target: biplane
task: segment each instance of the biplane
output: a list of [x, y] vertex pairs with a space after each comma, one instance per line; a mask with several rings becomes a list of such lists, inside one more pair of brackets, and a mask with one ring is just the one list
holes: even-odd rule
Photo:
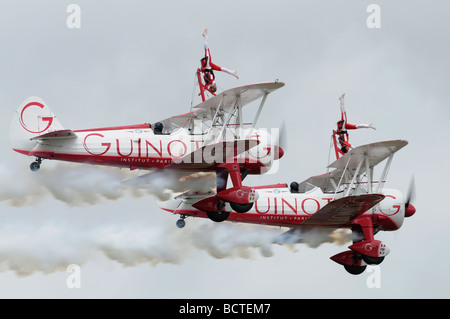
[[[31, 97], [24, 101], [16, 111], [10, 126], [10, 140], [13, 150], [36, 159], [30, 166], [31, 171], [38, 171], [44, 159], [112, 166], [132, 169], [160, 170], [164, 169], [199, 172], [216, 172], [219, 186], [215, 195], [202, 201], [198, 206], [214, 214], [221, 215], [226, 202], [231, 203], [236, 210], [245, 211], [251, 208], [256, 198], [254, 190], [242, 184], [242, 179], [249, 174], [262, 174], [270, 170], [273, 163], [283, 156], [283, 150], [272, 133], [255, 127], [269, 94], [284, 86], [284, 82], [268, 82], [243, 86], [227, 90], [198, 104], [187, 113], [171, 117], [157, 122], [122, 126], [74, 130], [64, 128], [43, 100], [37, 97]], [[243, 116], [243, 108], [254, 101], [261, 101], [251, 122], [245, 122]], [[233, 187], [227, 188], [227, 176], [231, 176]], [[151, 179], [152, 171], [145, 177]], [[146, 178], [139, 178], [141, 183]]]
[[[380, 231], [396, 231], [402, 226], [404, 218], [412, 216], [416, 211], [411, 201], [413, 191], [411, 187], [406, 198], [399, 190], [383, 188], [395, 153], [408, 144], [406, 140], [393, 140], [368, 144], [353, 148], [328, 166], [328, 173], [308, 178], [301, 183], [293, 182], [289, 186], [285, 183], [252, 187], [257, 196], [253, 207], [244, 214], [227, 204], [221, 216], [213, 215], [196, 203], [215, 194], [214, 190], [196, 191], [188, 191], [174, 196], [171, 200], [159, 203], [160, 207], [166, 211], [180, 216], [176, 226], [185, 227], [184, 220], [187, 216], [209, 218], [216, 222], [227, 221], [286, 227], [291, 228], [276, 238], [274, 243], [300, 243], [304, 241], [303, 234], [319, 228], [332, 230], [344, 228], [352, 230], [353, 243], [348, 250], [331, 257], [332, 260], [342, 265], [350, 274], [362, 274], [368, 265], [380, 264], [389, 252], [388, 245], [374, 238], [375, 234]], [[383, 163], [384, 167], [379, 175], [379, 179], [375, 179], [375, 168]]]

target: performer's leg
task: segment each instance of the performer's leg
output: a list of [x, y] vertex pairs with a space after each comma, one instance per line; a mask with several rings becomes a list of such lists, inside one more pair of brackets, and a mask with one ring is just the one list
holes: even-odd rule
[[208, 38], [207, 29], [205, 29], [202, 35], [204, 38], [204, 46], [205, 52], [209, 49], [208, 42]]
[[211, 58], [211, 56], [208, 43], [208, 37], [207, 30], [206, 28], [203, 34], [202, 34], [204, 38], [204, 45], [205, 57], [208, 57], [207, 62], [206, 68], [210, 68]]
[[344, 99], [345, 93], [343, 93], [339, 98], [340, 102], [341, 118], [344, 122], [344, 128], [347, 121], [347, 117], [344, 105]]

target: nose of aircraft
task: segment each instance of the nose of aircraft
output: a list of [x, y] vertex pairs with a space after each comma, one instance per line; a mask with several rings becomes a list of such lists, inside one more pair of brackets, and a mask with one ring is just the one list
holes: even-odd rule
[[275, 146], [274, 149], [274, 158], [275, 160], [279, 159], [284, 155], [284, 151], [281, 146]]
[[406, 206], [405, 204], [405, 217], [409, 217], [413, 216], [416, 211], [415, 207], [411, 204], [407, 204]]

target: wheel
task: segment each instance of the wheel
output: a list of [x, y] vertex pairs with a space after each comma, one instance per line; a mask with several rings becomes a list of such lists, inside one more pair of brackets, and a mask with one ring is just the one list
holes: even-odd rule
[[177, 220], [176, 225], [177, 227], [181, 229], [181, 228], [185, 227], [185, 223], [184, 219], [179, 218], [181, 219]]
[[216, 222], [220, 222], [224, 221], [229, 217], [230, 213], [231, 212], [206, 212], [208, 217], [213, 221]]
[[246, 204], [242, 204], [231, 202], [230, 201], [230, 205], [233, 209], [235, 211], [239, 213], [244, 213], [249, 211], [253, 206], [253, 202], [251, 203]]
[[358, 275], [364, 272], [367, 266], [358, 266], [348, 265], [344, 265], [345, 270], [349, 273], [353, 275]]
[[362, 257], [364, 261], [365, 262], [370, 265], [376, 265], [381, 264], [385, 257], [372, 257], [364, 255]]
[[34, 172], [39, 170], [40, 169], [40, 165], [39, 162], [32, 162], [30, 165], [31, 172], [32, 171]]

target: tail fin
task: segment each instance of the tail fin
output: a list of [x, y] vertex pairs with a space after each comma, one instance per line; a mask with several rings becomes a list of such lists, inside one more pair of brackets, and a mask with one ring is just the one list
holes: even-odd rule
[[12, 148], [16, 151], [25, 154], [31, 152], [38, 142], [35, 140], [30, 140], [34, 137], [57, 130], [62, 130], [63, 127], [44, 101], [37, 97], [30, 97], [24, 101], [16, 111], [13, 117], [10, 127], [9, 137]]

